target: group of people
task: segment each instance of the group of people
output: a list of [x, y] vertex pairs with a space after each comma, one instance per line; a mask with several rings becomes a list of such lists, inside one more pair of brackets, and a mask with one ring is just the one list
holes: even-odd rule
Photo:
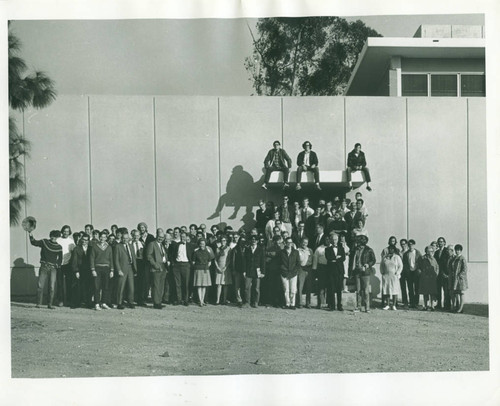
[[[289, 173], [292, 166], [292, 160], [284, 149], [282, 149], [280, 141], [276, 140], [273, 144], [273, 148], [269, 150], [264, 160], [265, 178], [262, 187], [266, 190], [272, 172], [278, 171], [283, 173], [283, 189], [288, 189]], [[320, 181], [319, 161], [316, 153], [312, 149], [312, 143], [306, 140], [302, 145], [303, 150], [297, 155], [297, 173], [296, 190], [301, 190], [302, 173], [308, 171], [313, 173], [315, 185], [318, 190], [321, 190]], [[361, 171], [364, 173], [368, 192], [372, 190], [370, 185], [371, 179], [370, 173], [366, 163], [366, 158], [364, 153], [361, 149], [361, 143], [356, 143], [353, 150], [348, 154], [347, 161], [347, 180], [352, 188], [351, 177], [352, 172]]]
[[[256, 213], [256, 226], [248, 232], [215, 225], [208, 232], [205, 224], [156, 230], [156, 236], [150, 235], [146, 223], [139, 223], [134, 230], [115, 226], [100, 231], [87, 224], [84, 231], [72, 233], [69, 225], [50, 232], [49, 239], [35, 240], [30, 232], [30, 243], [41, 248], [41, 260], [37, 305], [41, 307], [45, 283], [49, 279], [49, 308], [54, 308], [54, 298], [59, 306], [66, 304], [74, 308], [83, 304], [96, 310], [141, 306], [147, 306], [150, 293], [154, 308], [161, 309], [164, 303], [187, 306], [195, 301], [200, 307], [210, 301], [217, 305], [232, 302], [242, 306], [269, 305], [288, 309], [311, 308], [311, 295], [317, 295], [316, 307], [342, 311], [342, 293], [354, 286], [357, 293], [356, 311], [363, 307], [366, 312], [370, 312], [370, 281], [375, 272], [376, 256], [368, 244], [369, 238], [366, 224], [369, 213], [359, 191], [354, 202], [336, 197], [331, 201], [319, 200], [316, 210], [310, 207], [308, 198], [292, 203], [286, 194], [279, 205], [261, 200]], [[380, 272], [382, 276], [382, 308], [396, 310], [399, 295], [405, 308], [417, 308], [422, 294], [425, 310], [440, 308], [463, 312], [463, 293], [467, 288], [467, 264], [460, 245], [447, 246], [443, 236], [427, 247], [423, 256], [415, 247], [415, 241], [402, 239], [398, 249], [396, 237], [391, 237], [380, 258]]]

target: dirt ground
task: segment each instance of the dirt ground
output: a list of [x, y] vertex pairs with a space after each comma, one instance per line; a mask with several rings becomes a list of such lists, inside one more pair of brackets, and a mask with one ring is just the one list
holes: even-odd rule
[[12, 377], [59, 377], [262, 374], [336, 373], [365, 372], [470, 371], [489, 370], [487, 306], [466, 305], [466, 314], [453, 314], [441, 312], [373, 310], [371, 314], [310, 309], [288, 310], [261, 307], [257, 309], [231, 306], [182, 307], [167, 306], [162, 310], [139, 308], [133, 309], [96, 311], [85, 309], [58, 308], [54, 310], [38, 309], [33, 304], [11, 303]]

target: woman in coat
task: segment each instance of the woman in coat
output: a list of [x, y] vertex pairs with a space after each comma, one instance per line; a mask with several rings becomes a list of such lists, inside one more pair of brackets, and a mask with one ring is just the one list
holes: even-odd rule
[[[396, 254], [396, 247], [390, 244], [387, 248], [387, 254], [382, 259], [380, 266], [380, 270], [382, 277], [382, 296], [386, 298], [386, 306], [382, 308], [385, 310], [397, 310], [396, 305], [400, 289], [399, 279], [402, 271], [403, 265], [400, 256]], [[391, 297], [391, 295], [393, 300], [392, 305], [389, 305]]]
[[214, 265], [216, 273], [215, 276], [215, 284], [217, 289], [216, 296], [216, 300], [215, 304], [218, 305], [220, 301], [221, 292], [222, 293], [223, 299], [222, 303], [227, 305], [227, 290], [228, 286], [232, 284], [232, 276], [231, 271], [229, 265], [228, 257], [230, 249], [228, 245], [228, 241], [226, 236], [222, 236], [220, 240], [220, 247], [216, 248]]
[[455, 247], [456, 256], [453, 261], [453, 282], [452, 289], [454, 298], [454, 302], [456, 303], [455, 311], [458, 313], [463, 313], [464, 299], [464, 291], [468, 289], [467, 272], [467, 262], [462, 254], [463, 247], [458, 243]]
[[210, 265], [212, 257], [206, 246], [206, 242], [204, 239], [200, 239], [198, 243], [199, 249], [195, 251], [193, 255], [194, 277], [193, 286], [198, 287], [198, 295], [200, 302], [199, 307], [206, 305], [204, 301], [207, 286], [211, 286]]
[[[437, 295], [437, 278], [439, 271], [439, 267], [433, 255], [434, 251], [431, 245], [425, 248], [425, 255], [420, 258], [418, 269], [420, 271], [419, 284], [419, 294], [422, 294], [424, 299], [424, 305], [423, 310], [434, 310], [434, 301]], [[430, 306], [428, 305], [430, 300]]]

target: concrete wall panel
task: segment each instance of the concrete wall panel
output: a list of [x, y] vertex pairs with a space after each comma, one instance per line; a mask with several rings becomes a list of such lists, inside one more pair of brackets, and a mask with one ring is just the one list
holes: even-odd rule
[[365, 97], [346, 98], [346, 139], [347, 153], [353, 149], [355, 143], [360, 142], [366, 155], [368, 167], [373, 179], [373, 192], [368, 192], [364, 186], [349, 193], [347, 197], [354, 199], [355, 192], [361, 191], [369, 213], [366, 225], [370, 238], [369, 244], [375, 251], [379, 262], [379, 254], [386, 245], [389, 237], [394, 235], [399, 239], [407, 236], [407, 214], [406, 153], [406, 141], [405, 100], [400, 98]]
[[[59, 229], [65, 224], [69, 224], [73, 231], [81, 230], [90, 219], [88, 119], [88, 98], [83, 96], [60, 96], [48, 108], [41, 110], [30, 110], [25, 112], [25, 135], [32, 143], [31, 156], [26, 162], [28, 203], [27, 213], [37, 218], [37, 228], [34, 234], [37, 239], [47, 238], [51, 229]], [[38, 265], [40, 249], [29, 245], [28, 254], [28, 263]]]
[[465, 293], [465, 303], [476, 302], [484, 303], [488, 303], [488, 263], [473, 262], [475, 263], [468, 263], [468, 289]]
[[468, 101], [468, 139], [469, 146], [468, 153], [469, 175], [468, 181], [469, 187], [468, 193], [469, 203], [469, 234], [468, 238], [469, 256], [469, 261], [487, 261], [488, 257], [487, 230], [487, 197], [486, 138], [486, 122], [485, 99], [481, 98], [470, 98]]
[[293, 170], [297, 169], [296, 161], [298, 153], [302, 151], [302, 143], [308, 139], [311, 143], [318, 156], [320, 170], [344, 170], [344, 98], [308, 97], [295, 97], [293, 98], [283, 98], [283, 144], [293, 161]]
[[153, 230], [155, 222], [155, 176], [154, 153], [153, 112], [153, 98], [133, 96], [90, 96], [90, 123], [92, 164], [92, 214], [94, 226], [99, 229], [108, 228], [114, 223], [131, 228], [135, 227], [139, 221], [145, 221]]
[[408, 168], [409, 190], [409, 236], [415, 239], [418, 247], [422, 249], [440, 236], [444, 236], [449, 243], [467, 244], [467, 122], [466, 99], [431, 98], [427, 99], [408, 98], [408, 153], [409, 157]]
[[[263, 170], [263, 161], [274, 140], [282, 140], [281, 117], [281, 99], [270, 97], [263, 98], [251, 97], [221, 97], [219, 101], [220, 127], [221, 188], [221, 193], [228, 202], [222, 212], [221, 222], [229, 224], [235, 228], [239, 228], [243, 225], [250, 228], [255, 220], [254, 215], [259, 198], [265, 198], [278, 202], [280, 192], [265, 192], [261, 187], [264, 175]], [[293, 158], [292, 147], [287, 153]]]
[[[158, 197], [158, 225], [165, 228], [193, 223], [199, 224], [205, 222], [215, 209], [219, 198], [218, 112], [217, 97], [156, 97], [155, 102]], [[214, 224], [219, 222], [219, 215], [212, 219]]]

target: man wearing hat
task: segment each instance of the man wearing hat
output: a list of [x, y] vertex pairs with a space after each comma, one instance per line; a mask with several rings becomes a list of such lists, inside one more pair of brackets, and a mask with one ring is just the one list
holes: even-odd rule
[[373, 267], [376, 262], [376, 258], [374, 252], [367, 244], [369, 240], [367, 236], [363, 235], [358, 235], [356, 238], [356, 248], [354, 253], [352, 266], [354, 275], [356, 279], [357, 305], [355, 311], [359, 311], [359, 309], [365, 302], [365, 309], [366, 313], [370, 313], [370, 275], [375, 272]]
[[273, 144], [273, 149], [269, 150], [264, 161], [265, 173], [265, 179], [262, 188], [267, 189], [267, 185], [269, 181], [270, 176], [272, 171], [279, 171], [283, 172], [284, 176], [284, 181], [283, 188], [287, 188], [289, 186], [288, 183], [289, 171], [292, 164], [291, 158], [288, 155], [285, 150], [282, 149], [280, 141], [276, 140]]
[[317, 190], [321, 190], [319, 177], [320, 177], [318, 165], [318, 160], [317, 156], [315, 152], [311, 150], [312, 145], [309, 141], [305, 141], [302, 145], [304, 150], [299, 153], [297, 159], [297, 163], [298, 167], [297, 172], [297, 181], [296, 190], [301, 190], [301, 176], [304, 171], [312, 171], [314, 175], [314, 179]]

